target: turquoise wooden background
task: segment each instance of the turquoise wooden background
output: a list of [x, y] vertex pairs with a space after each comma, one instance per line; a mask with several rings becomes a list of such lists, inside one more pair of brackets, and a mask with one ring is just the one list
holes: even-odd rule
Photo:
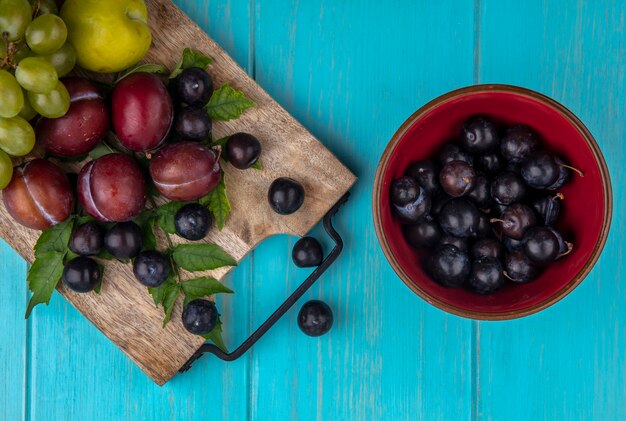
[[[168, 419], [289, 420], [433, 420], [626, 419], [626, 314], [622, 246], [626, 220], [622, 203], [626, 179], [623, 162], [626, 149], [626, 1], [540, 0], [339, 1], [313, 0], [176, 0], [177, 4], [225, 48], [278, 102], [315, 134], [361, 178], [336, 224], [347, 240], [346, 254], [306, 297], [327, 300], [335, 310], [336, 324], [330, 334], [316, 340], [300, 334], [296, 324], [296, 310], [292, 311], [242, 360], [227, 364], [207, 355], [191, 370], [160, 389], [65, 301], [55, 295], [49, 308], [38, 308], [29, 322], [22, 320], [26, 301], [25, 264], [4, 242], [0, 247], [0, 420], [161, 420]], [[388, 140], [405, 118], [427, 101], [452, 89], [481, 82], [500, 82], [526, 86], [554, 97], [577, 113], [596, 136], [606, 156], [614, 184], [615, 208], [611, 236], [596, 269], [574, 293], [545, 312], [516, 322], [480, 323], [448, 315], [427, 305], [407, 289], [388, 266], [378, 246], [371, 218], [371, 188], [376, 164]], [[265, 242], [235, 272], [229, 282], [238, 293], [221, 301], [229, 344], [238, 343], [262, 322], [307, 274], [291, 265], [289, 255], [294, 238], [280, 237]]]

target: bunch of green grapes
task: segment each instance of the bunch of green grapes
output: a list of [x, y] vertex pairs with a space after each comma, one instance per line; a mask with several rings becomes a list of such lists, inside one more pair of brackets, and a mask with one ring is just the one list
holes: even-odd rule
[[76, 52], [70, 44], [66, 43], [67, 35], [67, 27], [58, 15], [58, 9], [54, 0], [0, 0], [0, 186], [2, 190], [11, 180], [13, 171], [10, 156], [23, 156], [31, 152], [35, 143], [35, 131], [29, 122], [39, 115], [49, 118], [59, 118], [68, 111], [70, 104], [69, 93], [59, 78], [71, 72], [76, 62]]

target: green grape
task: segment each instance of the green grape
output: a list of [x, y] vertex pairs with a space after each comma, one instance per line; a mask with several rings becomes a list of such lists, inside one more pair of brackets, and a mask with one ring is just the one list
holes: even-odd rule
[[59, 50], [52, 54], [48, 55], [40, 56], [51, 64], [56, 70], [59, 78], [65, 76], [72, 71], [76, 63], [77, 57], [76, 53], [74, 49], [70, 43], [65, 43]]
[[10, 158], [4, 151], [0, 150], [0, 190], [6, 188], [12, 179], [13, 171], [13, 166], [12, 162]]
[[38, 114], [32, 107], [28, 99], [27, 92], [24, 91], [23, 94], [24, 98], [24, 102], [23, 106], [18, 115], [28, 121], [31, 121], [32, 119], [38, 115]]
[[23, 156], [31, 152], [35, 144], [35, 132], [31, 125], [24, 119], [18, 116], [11, 118], [0, 118], [0, 149], [12, 156]]
[[18, 63], [25, 58], [33, 56], [34, 54], [28, 47], [25, 42], [20, 44], [19, 48], [14, 54], [12, 60], [13, 63]]
[[[58, 14], [58, 8], [54, 0], [40, 0], [39, 10], [38, 11], [37, 15], [52, 14]], [[33, 7], [36, 2], [38, 0], [29, 0], [29, 1]]]
[[0, 117], [8, 118], [16, 116], [24, 105], [24, 97], [21, 89], [14, 76], [4, 70], [0, 70], [0, 98], [3, 98], [0, 102]]
[[23, 37], [27, 27], [30, 23], [32, 19], [32, 8], [27, 0], [0, 0], [0, 33], [8, 32], [9, 36], [9, 41], [15, 41]]
[[70, 103], [70, 96], [65, 86], [59, 81], [54, 89], [50, 92], [46, 94], [39, 94], [29, 91], [27, 97], [33, 109], [43, 116], [49, 118], [59, 118], [66, 114], [69, 109]]
[[15, 72], [15, 77], [21, 86], [25, 89], [30, 92], [41, 94], [49, 93], [57, 86], [58, 78], [55, 68], [47, 61], [43, 58], [39, 57], [27, 57], [19, 62]]
[[67, 27], [61, 18], [52, 14], [45, 14], [34, 19], [26, 29], [26, 41], [31, 50], [38, 54], [51, 54], [58, 50], [65, 42], [67, 38]]

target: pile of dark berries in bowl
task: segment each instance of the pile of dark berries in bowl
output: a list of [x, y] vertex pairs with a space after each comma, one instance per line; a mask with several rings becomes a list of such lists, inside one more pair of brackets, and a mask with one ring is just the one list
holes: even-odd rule
[[463, 124], [459, 139], [445, 144], [436, 157], [411, 163], [403, 176], [393, 181], [390, 190], [391, 206], [396, 217], [402, 223], [405, 240], [414, 248], [427, 250], [429, 254], [424, 261], [426, 272], [436, 282], [445, 287], [463, 287], [479, 294], [492, 294], [506, 283], [526, 283], [535, 280], [549, 264], [568, 255], [574, 247], [555, 226], [565, 196], [558, 191], [576, 175], [584, 176], [579, 170], [568, 165], [563, 158], [546, 150], [541, 139], [532, 128], [525, 125], [513, 125], [502, 130], [487, 116], [473, 116]]

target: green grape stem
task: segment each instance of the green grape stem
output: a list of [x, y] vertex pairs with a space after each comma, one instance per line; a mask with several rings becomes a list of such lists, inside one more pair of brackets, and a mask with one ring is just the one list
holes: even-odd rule
[[18, 40], [13, 42], [9, 41], [9, 32], [3, 32], [2, 37], [6, 47], [4, 59], [0, 63], [0, 69], [3, 69], [7, 67], [14, 69], [17, 67], [17, 63], [13, 63], [13, 57], [17, 52], [22, 41]]
[[33, 20], [39, 13], [39, 9], [41, 9], [41, 0], [35, 0], [35, 4], [33, 7]]
[[33, 18], [37, 17], [38, 14], [41, 6], [41, 0], [36, 0], [33, 6]]

